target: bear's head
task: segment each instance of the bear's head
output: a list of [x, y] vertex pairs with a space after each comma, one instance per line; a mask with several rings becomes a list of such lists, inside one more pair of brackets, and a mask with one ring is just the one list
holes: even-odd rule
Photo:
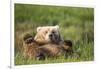
[[55, 43], [59, 43], [62, 39], [59, 32], [59, 26], [57, 25], [55, 26], [49, 26], [37, 27], [37, 33], [34, 39], [36, 41], [41, 44], [44, 44], [52, 42]]

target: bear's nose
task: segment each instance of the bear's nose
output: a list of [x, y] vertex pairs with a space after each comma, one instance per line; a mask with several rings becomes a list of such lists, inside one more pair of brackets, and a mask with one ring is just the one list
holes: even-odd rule
[[50, 34], [49, 37], [52, 37], [52, 34]]

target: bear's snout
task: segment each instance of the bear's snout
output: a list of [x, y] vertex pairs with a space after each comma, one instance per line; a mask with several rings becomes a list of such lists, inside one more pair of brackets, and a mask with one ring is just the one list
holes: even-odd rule
[[53, 35], [51, 34], [49, 35], [50, 39]]

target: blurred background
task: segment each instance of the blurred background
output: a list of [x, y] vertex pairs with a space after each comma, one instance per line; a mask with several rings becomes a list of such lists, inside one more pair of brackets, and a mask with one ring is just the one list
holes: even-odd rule
[[76, 59], [73, 58], [73, 60], [68, 60], [71, 61], [89, 61], [94, 60], [94, 10], [93, 8], [73, 7], [56, 6], [39, 5], [23, 4], [15, 4], [14, 9], [15, 7], [14, 11], [14, 15], [15, 15], [14, 19], [15, 23], [15, 56], [16, 64], [21, 64], [20, 62], [16, 62], [20, 60], [18, 58], [19, 53], [18, 55], [19, 52], [20, 54], [23, 49], [22, 48], [22, 38], [25, 33], [29, 33], [33, 35], [33, 37], [36, 33], [36, 28], [39, 26], [50, 26], [59, 25], [60, 27], [60, 32], [61, 36], [65, 39], [70, 40], [73, 42], [73, 47], [74, 51], [76, 51], [80, 53], [80, 57], [78, 59], [74, 58]]

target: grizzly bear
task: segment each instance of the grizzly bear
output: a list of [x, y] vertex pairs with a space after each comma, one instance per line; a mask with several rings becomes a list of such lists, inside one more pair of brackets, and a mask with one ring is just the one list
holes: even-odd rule
[[72, 52], [72, 42], [69, 40], [63, 40], [60, 34], [59, 30], [59, 26], [57, 25], [55, 26], [47, 26], [39, 27], [37, 28], [37, 32], [34, 38], [32, 35], [28, 34], [26, 34], [23, 39], [23, 47], [24, 49], [23, 53], [25, 57], [38, 59], [41, 60], [39, 59], [44, 59], [46, 57], [56, 57], [64, 54], [65, 56], [68, 52]]
[[59, 30], [59, 26], [57, 25], [55, 26], [49, 26], [37, 27], [37, 32], [34, 38], [34, 40], [40, 45], [38, 46], [42, 46], [43, 47], [39, 47], [42, 51], [45, 55], [46, 53], [46, 57], [47, 55], [50, 56], [57, 56], [63, 54], [65, 54], [69, 52], [72, 52], [72, 42], [69, 40], [63, 40], [63, 39], [60, 34]]

